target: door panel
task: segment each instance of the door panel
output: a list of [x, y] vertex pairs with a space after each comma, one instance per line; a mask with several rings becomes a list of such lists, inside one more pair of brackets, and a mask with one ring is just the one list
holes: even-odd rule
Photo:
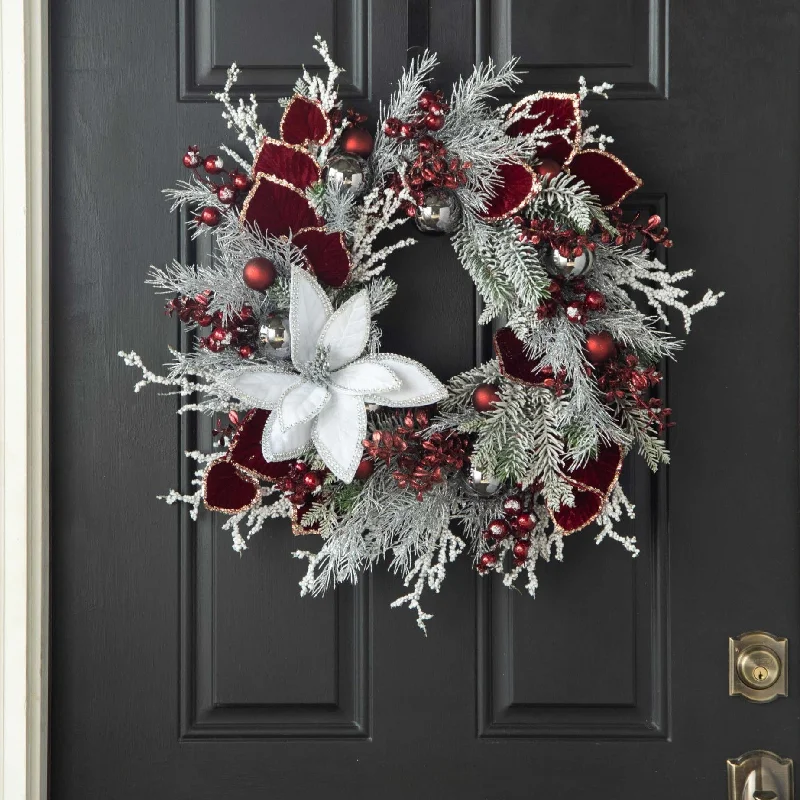
[[[790, 664], [790, 697], [761, 708], [727, 696], [727, 636], [756, 628], [798, 640], [797, 297], [799, 12], [794, 3], [586, 0], [189, 0], [108, 4], [98, 0], [62, 0], [52, 4], [52, 294], [53, 632], [51, 768], [52, 798], [239, 800], [307, 797], [324, 789], [331, 798], [501, 798], [556, 797], [672, 800], [725, 796], [725, 759], [759, 747], [800, 759], [800, 686]], [[324, 598], [299, 598], [297, 585], [305, 566], [289, 554], [316, 542], [292, 537], [287, 522], [272, 522], [237, 556], [221, 518], [203, 513], [195, 524], [186, 511], [154, 499], [171, 487], [189, 490], [193, 465], [182, 453], [210, 445], [211, 422], [174, 416], [175, 398], [131, 393], [132, 375], [115, 355], [121, 347], [136, 349], [150, 366], [168, 360], [165, 346], [190, 347], [143, 281], [147, 264], [209, 258], [168, 213], [159, 191], [184, 175], [179, 159], [187, 144], [231, 143], [210, 93], [220, 89], [233, 58], [242, 68], [240, 91], [258, 95], [262, 119], [273, 132], [301, 65], [320, 67], [310, 43], [316, 31], [328, 38], [337, 61], [346, 67], [342, 95], [373, 118], [410, 54], [427, 45], [441, 54], [438, 84], [444, 88], [479, 59], [518, 56], [527, 72], [520, 92], [573, 89], [579, 76], [618, 84], [609, 101], [592, 102], [592, 121], [617, 139], [613, 150], [646, 181], [628, 208], [663, 215], [675, 236], [669, 269], [698, 268], [695, 293], [709, 285], [728, 292], [719, 307], [701, 317], [679, 365], [669, 365], [666, 396], [679, 424], [670, 434], [673, 465], [653, 479], [639, 459], [627, 464], [622, 480], [638, 511], [623, 533], [636, 536], [642, 553], [634, 560], [613, 542], [596, 546], [590, 529], [567, 539], [564, 562], [544, 565], [535, 601], [456, 566], [430, 604], [429, 637], [421, 636], [411, 614], [388, 607], [403, 590], [399, 579], [384, 570]], [[399, 283], [398, 297], [381, 316], [385, 349], [419, 359], [444, 379], [488, 357], [489, 336], [477, 327], [477, 296], [445, 238], [394, 253], [388, 271]]]

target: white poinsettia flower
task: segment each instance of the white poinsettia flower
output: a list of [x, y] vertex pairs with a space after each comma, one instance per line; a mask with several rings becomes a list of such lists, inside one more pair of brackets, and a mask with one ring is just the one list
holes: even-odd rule
[[291, 278], [289, 325], [291, 361], [284, 364], [261, 364], [232, 371], [222, 377], [219, 384], [249, 405], [272, 411], [264, 430], [262, 446], [265, 459], [270, 462], [299, 457], [311, 441], [328, 468], [343, 482], [351, 482], [362, 456], [366, 427], [366, 402], [393, 407], [424, 405], [442, 400], [448, 392], [431, 372], [414, 360], [394, 354], [363, 355], [368, 343], [371, 315], [367, 290], [362, 290], [334, 311], [328, 298], [313, 276], [302, 269], [294, 269]]

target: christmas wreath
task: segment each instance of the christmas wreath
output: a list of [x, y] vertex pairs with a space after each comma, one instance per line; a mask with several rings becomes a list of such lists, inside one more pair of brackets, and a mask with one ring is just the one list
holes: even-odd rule
[[[672, 244], [660, 217], [626, 219], [618, 206], [642, 181], [606, 148], [613, 140], [587, 124], [583, 101], [591, 94], [606, 96], [609, 83], [589, 89], [582, 78], [576, 93], [537, 93], [499, 107], [493, 95], [520, 82], [515, 59], [499, 68], [489, 61], [455, 84], [449, 97], [426, 86], [437, 59], [428, 51], [412, 61], [380, 115], [374, 137], [361, 114], [343, 109], [337, 94], [338, 69], [319, 36], [315, 47], [327, 65], [327, 79], [305, 72], [284, 107], [278, 140], [258, 123], [255, 97], [235, 103], [229, 95], [239, 72], [234, 64], [218, 100], [249, 157], [223, 146], [237, 167], [227, 171], [221, 158], [190, 147], [182, 157], [190, 178], [167, 192], [175, 209], [189, 207], [192, 236], [213, 236], [213, 255], [209, 263], [152, 268], [148, 282], [171, 296], [166, 309], [199, 334], [192, 352], [176, 352], [165, 376], [150, 373], [135, 352], [119, 354], [144, 373], [135, 390], [149, 383], [166, 385], [186, 399], [180, 411], [224, 416], [216, 428], [217, 450], [186, 454], [198, 462], [193, 492], [170, 491], [165, 500], [226, 513], [235, 551], [241, 551], [269, 517], [290, 516], [295, 534], [318, 534], [320, 548], [293, 554], [309, 563], [300, 591], [315, 594], [344, 581], [354, 581], [384, 557], [402, 577], [409, 592], [393, 603], [414, 609], [421, 628], [429, 617], [419, 604], [424, 588], [440, 591], [447, 564], [466, 552], [480, 574], [501, 573], [508, 587], [526, 573], [526, 589], [535, 594], [537, 560], [561, 559], [565, 536], [597, 523], [597, 541], [614, 538], [635, 556], [635, 540], [615, 532], [614, 523], [634, 509], [617, 483], [625, 454], [637, 448], [652, 470], [669, 460], [663, 437], [671, 412], [651, 390], [663, 379], [658, 366], [681, 346], [666, 332], [668, 307], [681, 312], [687, 333], [693, 315], [722, 296], [709, 291], [692, 306], [678, 285], [691, 271], [669, 274], [656, 252]], [[482, 324], [495, 323], [493, 359], [442, 384], [424, 366], [402, 355], [381, 352], [377, 317], [395, 294], [395, 283], [382, 273], [392, 251], [415, 244], [413, 237], [384, 243], [381, 236], [411, 220], [422, 231], [450, 235], [455, 252], [483, 298]], [[651, 307], [651, 317], [636, 308], [632, 289]]]

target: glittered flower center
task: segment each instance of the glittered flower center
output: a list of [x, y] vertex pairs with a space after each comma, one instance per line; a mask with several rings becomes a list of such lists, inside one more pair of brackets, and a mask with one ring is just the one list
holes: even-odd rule
[[316, 351], [315, 358], [311, 361], [306, 362], [297, 366], [298, 371], [306, 381], [321, 386], [328, 386], [331, 382], [331, 372], [329, 362], [328, 348], [318, 345]]

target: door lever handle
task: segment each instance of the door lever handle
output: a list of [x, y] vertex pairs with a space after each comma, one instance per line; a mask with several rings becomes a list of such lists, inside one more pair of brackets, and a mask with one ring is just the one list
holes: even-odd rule
[[794, 800], [793, 776], [793, 763], [791, 759], [784, 759], [769, 751], [759, 750], [747, 752], [739, 758], [727, 760], [729, 800]]

